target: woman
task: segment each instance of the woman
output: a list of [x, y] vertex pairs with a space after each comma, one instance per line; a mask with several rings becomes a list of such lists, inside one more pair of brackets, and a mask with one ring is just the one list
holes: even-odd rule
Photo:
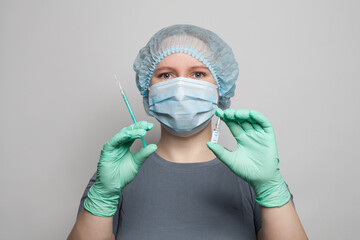
[[[143, 101], [146, 112], [157, 119], [161, 124], [161, 138], [157, 145], [152, 144], [133, 153], [129, 150], [134, 140], [144, 136], [154, 126], [147, 122], [139, 122], [123, 129], [105, 144], [102, 150], [96, 174], [85, 191], [80, 213], [68, 239], [171, 239], [307, 239], [291, 200], [291, 195], [280, 173], [278, 166], [278, 157], [274, 133], [272, 126], [265, 116], [256, 111], [228, 109], [235, 89], [235, 82], [238, 76], [238, 67], [230, 47], [213, 32], [191, 25], [175, 25], [163, 29], [156, 33], [139, 53], [134, 64], [137, 85], [143, 97]], [[237, 150], [230, 152], [219, 145], [209, 142], [211, 135], [211, 119], [214, 113], [226, 123], [237, 142]]]

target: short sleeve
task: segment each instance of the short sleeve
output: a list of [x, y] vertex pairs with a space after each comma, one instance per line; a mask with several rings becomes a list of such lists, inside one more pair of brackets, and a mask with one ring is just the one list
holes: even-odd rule
[[[83, 207], [85, 199], [86, 199], [88, 191], [95, 182], [96, 180], [96, 171], [94, 174], [89, 181], [89, 182], [85, 189], [81, 198], [80, 203], [78, 210], [77, 216], [78, 218], [79, 214]], [[119, 200], [119, 202], [116, 213], [115, 214], [113, 220], [113, 232], [116, 237], [116, 233], [117, 234], [119, 226], [120, 208], [121, 210], [122, 196]]]

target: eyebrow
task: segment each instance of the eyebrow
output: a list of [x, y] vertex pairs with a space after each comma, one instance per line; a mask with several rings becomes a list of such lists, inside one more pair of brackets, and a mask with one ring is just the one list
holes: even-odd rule
[[208, 67], [200, 65], [201, 66], [195, 66], [188, 68], [191, 69], [199, 69], [197, 68], [209, 70]]
[[155, 72], [165, 70], [174, 70], [174, 68], [170, 67], [158, 67], [160, 68], [156, 68], [155, 71]]
[[[172, 67], [168, 67], [166, 66], [164, 67], [160, 67], [155, 69], [155, 73], [156, 72], [164, 70], [176, 70]], [[190, 70], [195, 69], [204, 69], [209, 71], [209, 69], [205, 66], [200, 65], [198, 66], [193, 66], [189, 68]]]

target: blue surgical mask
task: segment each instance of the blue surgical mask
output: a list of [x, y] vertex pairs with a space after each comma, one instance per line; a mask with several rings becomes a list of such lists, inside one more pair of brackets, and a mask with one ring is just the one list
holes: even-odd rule
[[179, 77], [154, 84], [154, 85], [149, 88], [149, 114], [155, 117], [168, 131], [177, 136], [188, 137], [202, 130], [207, 125], [217, 109], [218, 97], [217, 86], [211, 83], [205, 81], [181, 77]]

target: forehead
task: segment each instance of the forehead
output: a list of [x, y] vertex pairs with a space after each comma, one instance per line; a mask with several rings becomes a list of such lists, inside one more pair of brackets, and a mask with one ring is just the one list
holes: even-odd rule
[[190, 67], [197, 66], [206, 67], [202, 62], [195, 58], [187, 54], [183, 53], [175, 53], [166, 57], [157, 65], [156, 69], [160, 68], [161, 67]]

